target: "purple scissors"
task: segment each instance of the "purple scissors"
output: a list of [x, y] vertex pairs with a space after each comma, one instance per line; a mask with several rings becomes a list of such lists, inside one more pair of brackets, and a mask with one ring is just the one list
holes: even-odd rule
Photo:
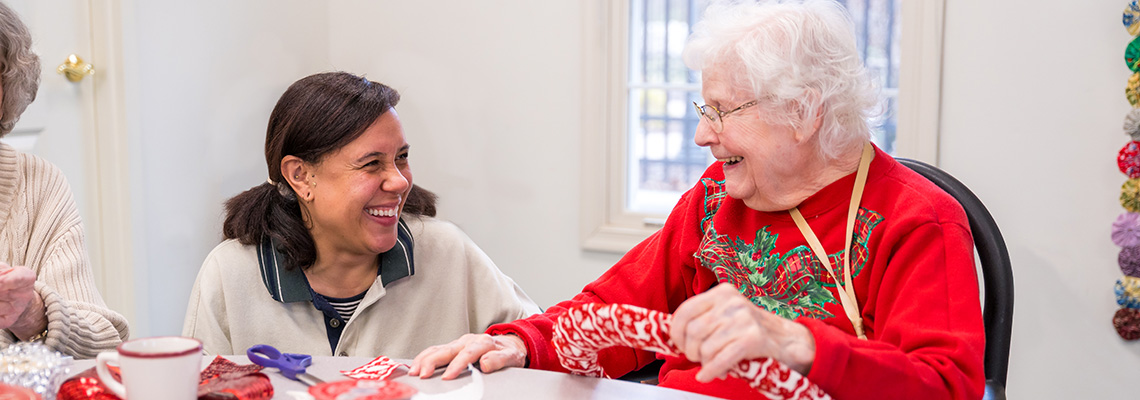
[[299, 381], [309, 386], [314, 386], [318, 384], [324, 383], [324, 381], [312, 375], [305, 372], [307, 367], [312, 364], [312, 358], [310, 355], [287, 353], [282, 353], [273, 346], [261, 344], [250, 347], [247, 351], [248, 358], [254, 363], [261, 366], [271, 368], [277, 368], [282, 375], [290, 379]]

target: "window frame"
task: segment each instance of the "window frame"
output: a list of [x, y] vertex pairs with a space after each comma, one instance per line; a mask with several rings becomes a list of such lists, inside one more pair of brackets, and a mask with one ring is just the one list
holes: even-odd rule
[[[662, 227], [667, 216], [626, 211], [625, 203], [627, 186], [628, 67], [629, 0], [584, 0], [583, 5], [582, 104], [580, 237], [583, 250], [624, 253]], [[895, 147], [897, 155], [938, 165], [938, 140], [940, 124], [941, 75], [945, 0], [902, 1], [901, 11], [900, 63], [898, 124]]]

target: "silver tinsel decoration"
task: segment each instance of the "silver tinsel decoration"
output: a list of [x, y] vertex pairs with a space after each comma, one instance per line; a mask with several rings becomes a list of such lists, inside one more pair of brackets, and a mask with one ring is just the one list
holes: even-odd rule
[[0, 382], [10, 385], [26, 387], [37, 393], [45, 400], [54, 400], [59, 388], [63, 381], [69, 374], [71, 358], [63, 355], [38, 342], [18, 342], [0, 351]]

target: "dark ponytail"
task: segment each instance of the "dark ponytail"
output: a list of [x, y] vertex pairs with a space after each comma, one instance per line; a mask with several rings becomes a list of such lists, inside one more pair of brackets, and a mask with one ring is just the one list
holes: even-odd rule
[[[264, 237], [268, 236], [274, 239], [285, 248], [296, 247], [314, 249], [314, 242], [303, 222], [300, 209], [292, 190], [284, 183], [274, 185], [267, 182], [252, 188], [226, 201], [225, 208], [227, 213], [223, 227], [223, 233], [226, 239], [236, 239], [246, 245], [259, 244]], [[287, 254], [306, 255], [307, 262], [301, 264], [299, 259], [297, 265], [310, 265], [315, 259], [315, 251], [303, 252], [281, 250]], [[285, 186], [288, 194], [283, 194], [277, 186]], [[293, 267], [290, 262], [286, 262], [287, 269]]]
[[417, 215], [432, 217], [436, 216], [436, 207], [437, 195], [432, 192], [413, 184], [403, 208], [402, 212]]
[[[226, 201], [226, 216], [222, 232], [226, 239], [235, 239], [245, 245], [259, 244], [267, 237], [274, 239], [285, 256], [285, 268], [290, 269], [297, 267], [306, 268], [316, 261], [315, 244], [305, 224], [294, 192], [281, 176], [280, 165], [285, 155], [292, 155], [310, 163], [318, 163], [323, 156], [344, 146], [361, 135], [369, 125], [399, 102], [399, 94], [388, 86], [343, 72], [313, 74], [292, 84], [280, 98], [270, 117], [265, 146], [265, 153], [270, 181], [254, 187]], [[436, 195], [413, 184], [402, 212], [433, 217], [436, 212]]]

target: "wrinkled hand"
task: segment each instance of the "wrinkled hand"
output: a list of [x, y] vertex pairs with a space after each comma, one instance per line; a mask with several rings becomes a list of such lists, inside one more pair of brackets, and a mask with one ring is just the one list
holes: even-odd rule
[[483, 373], [488, 373], [509, 367], [525, 367], [527, 352], [525, 345], [521, 339], [514, 335], [466, 334], [451, 343], [429, 347], [415, 357], [407, 374], [425, 379], [432, 376], [436, 368], [449, 365], [440, 378], [447, 380], [453, 379], [466, 370], [467, 365], [478, 362]]
[[811, 332], [803, 325], [775, 315], [756, 306], [729, 284], [721, 284], [682, 303], [674, 313], [670, 333], [672, 340], [685, 354], [688, 359], [703, 364], [696, 377], [697, 381], [708, 382], [716, 378], [724, 378], [729, 370], [741, 361], [764, 357], [772, 358], [803, 374], [807, 374], [815, 355], [815, 342]]
[[39, 297], [34, 290], [36, 276], [34, 272], [28, 268], [22, 266], [12, 267], [5, 263], [0, 261], [0, 329], [16, 328], [31, 322], [29, 317], [25, 315], [31, 306], [35, 305]]

